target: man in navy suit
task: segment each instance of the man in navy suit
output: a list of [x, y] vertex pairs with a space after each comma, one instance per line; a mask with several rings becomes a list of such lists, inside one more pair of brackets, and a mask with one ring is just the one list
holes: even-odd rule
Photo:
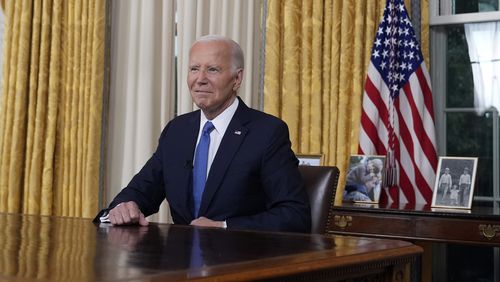
[[[189, 55], [189, 70], [187, 82], [194, 103], [201, 109], [175, 118], [169, 122], [162, 132], [157, 149], [141, 170], [114, 199], [107, 210], [109, 220], [113, 225], [132, 224], [148, 225], [145, 217], [157, 212], [162, 201], [167, 198], [174, 223], [240, 229], [309, 232], [311, 223], [309, 201], [298, 168], [298, 162], [292, 150], [287, 125], [278, 118], [247, 107], [237, 95], [243, 76], [244, 59], [241, 47], [233, 40], [220, 36], [204, 36], [192, 45]], [[215, 128], [208, 133], [210, 138], [206, 166], [206, 181], [200, 193], [192, 190], [196, 166], [195, 150], [201, 141], [202, 129], [208, 120]]]

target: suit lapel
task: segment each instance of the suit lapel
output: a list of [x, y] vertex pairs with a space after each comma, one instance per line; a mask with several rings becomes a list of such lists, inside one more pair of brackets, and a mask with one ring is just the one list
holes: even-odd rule
[[245, 138], [248, 131], [247, 127], [245, 125], [247, 121], [246, 112], [248, 108], [240, 98], [238, 108], [233, 117], [225, 133], [215, 157], [210, 169], [202, 199], [199, 214], [203, 215], [206, 211], [212, 199], [219, 187], [234, 156]]
[[[178, 149], [182, 156], [179, 161], [183, 162], [181, 165], [185, 167], [177, 177], [178, 181], [176, 187], [172, 188], [176, 191], [172, 193], [177, 199], [171, 201], [171, 203], [179, 203], [176, 209], [188, 224], [193, 219], [192, 208], [192, 174], [193, 158], [199, 129], [200, 111], [197, 111], [189, 120], [185, 130], [181, 132], [176, 138], [180, 141]], [[187, 143], [183, 141], [188, 140]]]

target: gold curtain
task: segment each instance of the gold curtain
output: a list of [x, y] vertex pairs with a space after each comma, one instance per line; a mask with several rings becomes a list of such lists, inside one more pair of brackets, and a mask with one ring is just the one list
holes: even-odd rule
[[22, 0], [5, 2], [6, 30], [4, 53], [3, 92], [0, 103], [0, 212], [20, 212], [32, 214], [93, 217], [98, 208], [100, 149], [103, 95], [104, 67], [105, 0], [49, 0], [43, 1]]
[[[264, 91], [264, 111], [280, 117], [289, 125], [293, 149], [297, 154], [323, 154], [323, 165], [336, 165], [342, 171], [347, 171], [349, 155], [357, 153], [359, 129], [364, 83], [374, 37], [385, 6], [385, 0], [368, 1], [360, 0], [325, 1], [321, 0], [267, 1]], [[422, 15], [423, 47], [428, 48], [428, 0], [423, 0], [421, 4]], [[341, 203], [345, 179], [345, 173], [341, 173], [335, 204]], [[405, 0], [408, 9], [410, 1]], [[428, 57], [428, 49], [423, 53]]]

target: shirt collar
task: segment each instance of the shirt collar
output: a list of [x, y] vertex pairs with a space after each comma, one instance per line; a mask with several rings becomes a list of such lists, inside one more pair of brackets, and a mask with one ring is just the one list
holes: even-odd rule
[[[228, 107], [220, 114], [212, 120], [211, 121], [215, 128], [214, 130], [219, 134], [223, 136], [228, 126], [238, 107], [239, 103], [239, 99], [236, 97], [231, 105]], [[200, 129], [201, 131], [203, 127], [206, 122], [209, 121], [204, 114], [202, 110], [201, 112], [200, 119]]]

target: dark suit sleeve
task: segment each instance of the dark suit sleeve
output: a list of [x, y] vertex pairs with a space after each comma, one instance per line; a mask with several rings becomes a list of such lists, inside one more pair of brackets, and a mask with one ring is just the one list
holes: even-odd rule
[[298, 167], [298, 161], [291, 148], [291, 143], [289, 137], [288, 129], [285, 123], [280, 122], [276, 130], [273, 131], [270, 141], [263, 155], [260, 176], [266, 198], [266, 211], [254, 215], [231, 218], [226, 220], [228, 228], [301, 232], [310, 232], [311, 224], [311, 219], [309, 201]]
[[152, 156], [138, 173], [134, 176], [130, 182], [113, 200], [109, 205], [108, 210], [123, 202], [133, 201], [137, 203], [142, 213], [146, 216], [148, 216], [157, 212], [161, 203], [165, 198], [165, 193], [162, 174], [163, 170], [163, 166], [161, 157], [162, 151], [162, 145], [168, 126], [167, 124], [160, 137], [159, 144], [156, 150]]

